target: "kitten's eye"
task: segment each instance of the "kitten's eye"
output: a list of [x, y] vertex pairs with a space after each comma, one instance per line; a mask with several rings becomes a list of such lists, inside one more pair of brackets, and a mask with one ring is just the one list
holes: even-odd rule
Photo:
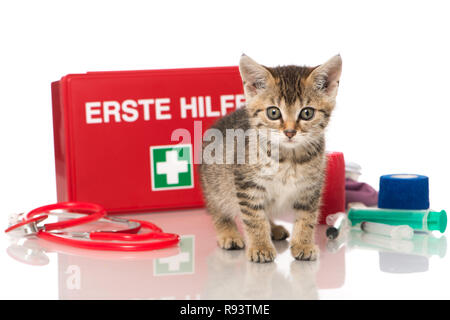
[[274, 106], [270, 106], [272, 107], [268, 107], [266, 111], [268, 118], [272, 120], [276, 120], [281, 118], [281, 113], [280, 109]]
[[299, 114], [300, 119], [305, 120], [311, 120], [313, 118], [315, 111], [316, 110], [310, 107], [306, 107], [301, 110], [300, 115]]

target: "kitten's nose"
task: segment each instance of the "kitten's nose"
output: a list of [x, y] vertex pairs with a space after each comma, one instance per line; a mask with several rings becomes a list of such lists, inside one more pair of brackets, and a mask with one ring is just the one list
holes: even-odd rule
[[292, 129], [287, 129], [289, 130], [284, 130], [284, 134], [290, 139], [296, 135], [296, 130]]

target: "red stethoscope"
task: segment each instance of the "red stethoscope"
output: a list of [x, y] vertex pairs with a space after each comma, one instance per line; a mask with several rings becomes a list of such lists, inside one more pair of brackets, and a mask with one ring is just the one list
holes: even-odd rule
[[[104, 208], [97, 204], [77, 202], [63, 202], [37, 208], [24, 215], [24, 217], [5, 230], [6, 233], [13, 232], [20, 233], [21, 236], [30, 236], [35, 235], [40, 238], [49, 241], [78, 248], [100, 250], [125, 251], [146, 251], [165, 248], [173, 246], [179, 243], [179, 236], [175, 234], [163, 232], [159, 227], [152, 223], [140, 220], [130, 220], [106, 216], [107, 212]], [[86, 232], [63, 231], [65, 229], [82, 225], [97, 221], [109, 222], [115, 224], [124, 224], [128, 228], [116, 230], [98, 230]], [[55, 211], [80, 214], [81, 216], [76, 218], [45, 224], [40, 224], [48, 218], [49, 214], [59, 214]], [[148, 232], [137, 234], [141, 229], [146, 229]]]

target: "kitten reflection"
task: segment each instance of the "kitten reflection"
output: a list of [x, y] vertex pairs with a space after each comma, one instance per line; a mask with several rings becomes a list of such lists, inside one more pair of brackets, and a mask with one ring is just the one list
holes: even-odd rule
[[[319, 261], [292, 261], [290, 265], [289, 274], [285, 275], [279, 268], [277, 263], [255, 264], [247, 261], [244, 250], [228, 251], [217, 248], [208, 258], [208, 278], [204, 293], [202, 295], [202, 299], [228, 299], [231, 297], [234, 299], [318, 299], [318, 292], [316, 284], [316, 274], [318, 270]], [[281, 254], [288, 249], [289, 245], [287, 241], [282, 241], [274, 243], [280, 260]]]

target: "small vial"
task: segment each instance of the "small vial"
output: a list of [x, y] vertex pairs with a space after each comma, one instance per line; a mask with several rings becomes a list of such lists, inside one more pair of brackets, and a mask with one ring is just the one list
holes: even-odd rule
[[347, 217], [346, 213], [340, 212], [338, 212], [334, 214], [330, 214], [326, 217], [325, 221], [328, 226], [332, 226], [335, 222], [338, 217], [343, 216]]
[[393, 226], [385, 224], [378, 223], [372, 222], [361, 222], [361, 229], [366, 232], [371, 233], [388, 236], [394, 239], [412, 239], [414, 234], [414, 230], [409, 226], [405, 225]]
[[335, 213], [337, 214], [330, 215], [326, 217], [326, 222], [329, 226], [326, 231], [326, 235], [329, 240], [332, 240], [338, 238], [341, 233], [347, 228], [349, 224], [348, 222], [347, 215], [344, 213]]

